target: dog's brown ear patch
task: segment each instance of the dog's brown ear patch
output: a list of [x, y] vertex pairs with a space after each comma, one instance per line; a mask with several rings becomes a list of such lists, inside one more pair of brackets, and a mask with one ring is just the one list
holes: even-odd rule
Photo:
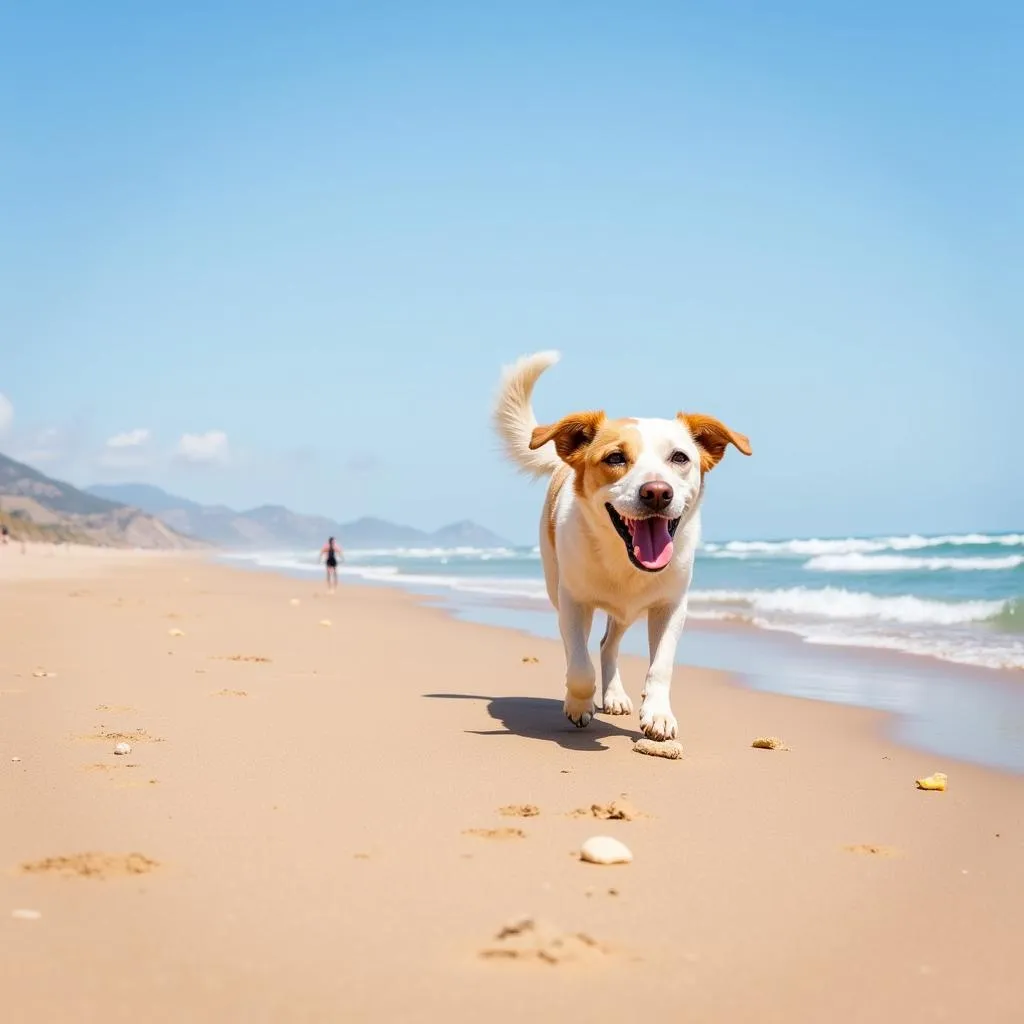
[[594, 439], [605, 420], [604, 411], [575, 412], [550, 425], [536, 427], [532, 433], [529, 448], [535, 450], [552, 441], [559, 456], [564, 462], [572, 462]]
[[706, 473], [720, 462], [725, 453], [726, 447], [731, 443], [745, 455], [750, 456], [752, 452], [749, 439], [744, 435], [732, 430], [716, 418], [702, 414], [677, 413], [678, 418], [689, 431], [700, 449], [701, 472]]

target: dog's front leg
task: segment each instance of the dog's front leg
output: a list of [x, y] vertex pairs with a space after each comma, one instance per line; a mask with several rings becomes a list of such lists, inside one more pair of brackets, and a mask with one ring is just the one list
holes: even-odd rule
[[645, 683], [642, 702], [639, 715], [640, 725], [645, 735], [654, 740], [662, 740], [674, 738], [677, 732], [677, 723], [670, 706], [670, 689], [677, 647], [686, 617], [687, 606], [685, 600], [680, 605], [655, 607], [648, 610], [648, 627], [650, 651], [650, 665]]
[[579, 603], [568, 594], [561, 592], [558, 597], [559, 624], [565, 650], [566, 664], [566, 692], [564, 704], [565, 715], [579, 728], [587, 726], [593, 717], [596, 676], [588, 646], [594, 611], [593, 607]]
[[627, 629], [625, 624], [609, 616], [606, 631], [600, 646], [602, 685], [602, 707], [605, 714], [612, 715], [629, 715], [633, 710], [632, 704], [623, 686], [618, 667], [618, 655], [620, 642]]

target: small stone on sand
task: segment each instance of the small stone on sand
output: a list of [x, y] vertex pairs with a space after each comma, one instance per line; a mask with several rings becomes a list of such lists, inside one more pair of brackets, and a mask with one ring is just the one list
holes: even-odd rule
[[761, 737], [757, 738], [752, 742], [751, 747], [759, 749], [782, 750], [787, 751], [790, 749], [780, 738], [772, 736], [770, 737]]
[[947, 787], [947, 774], [940, 772], [936, 772], [930, 776], [916, 780], [916, 785], [918, 789], [929, 791], [945, 791]]
[[683, 755], [682, 745], [677, 741], [673, 740], [657, 741], [646, 738], [641, 738], [632, 746], [635, 752], [647, 755], [672, 759], [681, 759]]
[[633, 859], [633, 855], [627, 846], [615, 838], [606, 836], [594, 836], [584, 842], [580, 851], [580, 859], [586, 862], [602, 865], [609, 865], [630, 863]]
[[126, 742], [120, 742], [115, 745], [113, 752], [116, 755], [126, 755], [132, 752], [132, 746]]

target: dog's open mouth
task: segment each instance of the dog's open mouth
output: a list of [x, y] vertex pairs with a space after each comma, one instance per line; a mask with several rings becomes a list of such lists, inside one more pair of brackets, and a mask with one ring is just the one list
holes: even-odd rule
[[681, 518], [672, 519], [656, 516], [639, 519], [625, 519], [610, 504], [606, 505], [610, 518], [616, 530], [624, 542], [631, 562], [642, 571], [655, 572], [662, 570], [671, 561], [674, 551], [674, 536]]

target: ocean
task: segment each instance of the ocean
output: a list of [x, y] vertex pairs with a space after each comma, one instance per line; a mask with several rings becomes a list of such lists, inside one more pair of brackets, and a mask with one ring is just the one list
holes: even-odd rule
[[[690, 603], [690, 620], [729, 622], [792, 634], [811, 645], [870, 648], [902, 652], [960, 664], [1013, 672], [1024, 670], [1024, 533], [974, 533], [938, 536], [917, 535], [831, 539], [743, 540], [704, 544], [697, 557]], [[346, 550], [341, 575], [508, 608], [549, 610], [537, 548]], [[301, 576], [322, 573], [315, 552], [267, 552], [235, 556], [260, 566]]]

